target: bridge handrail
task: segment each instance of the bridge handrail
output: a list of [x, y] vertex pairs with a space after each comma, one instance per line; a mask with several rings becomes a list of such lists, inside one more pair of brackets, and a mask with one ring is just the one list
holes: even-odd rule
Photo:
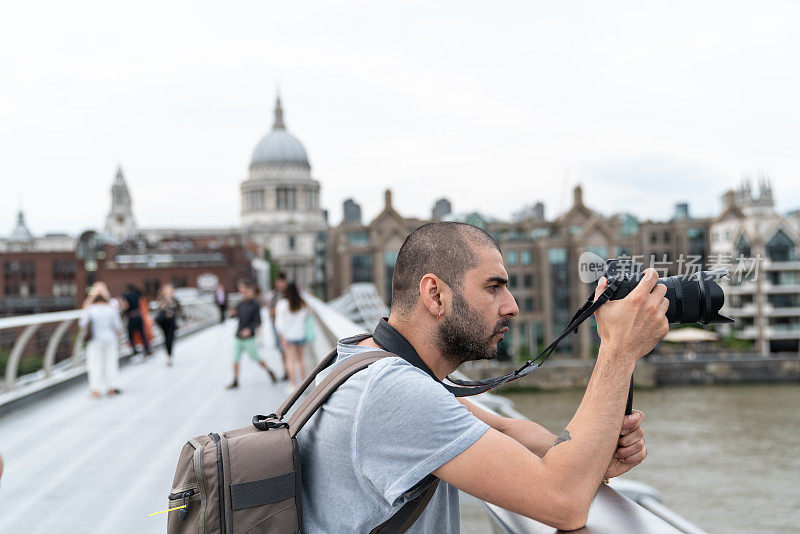
[[[58, 323], [49, 337], [43, 358], [43, 372], [31, 378], [26, 378], [26, 383], [50, 378], [54, 375], [56, 351], [63, 337], [69, 329], [83, 314], [83, 309], [0, 318], [0, 331], [16, 328], [23, 329], [16, 339], [9, 355], [0, 387], [0, 391], [7, 393], [18, 387], [18, 376], [19, 366], [26, 346], [41, 326], [47, 324]], [[195, 296], [181, 296], [180, 301], [185, 313], [189, 318], [188, 324], [178, 330], [183, 333], [187, 328], [194, 330], [203, 325], [215, 323], [211, 317], [219, 317], [213, 295], [197, 295]], [[68, 361], [74, 366], [82, 362], [85, 330], [80, 329], [74, 343]], [[158, 307], [157, 302], [151, 301], [149, 305], [152, 315]], [[160, 342], [161, 333], [153, 332], [156, 343]], [[230, 300], [236, 302], [238, 295], [234, 294], [229, 296]], [[127, 337], [121, 334], [120, 342]]]

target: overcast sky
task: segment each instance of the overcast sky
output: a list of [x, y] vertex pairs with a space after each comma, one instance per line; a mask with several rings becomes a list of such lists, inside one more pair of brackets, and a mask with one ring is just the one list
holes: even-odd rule
[[0, 236], [9, 233], [21, 204], [34, 234], [102, 227], [110, 202], [110, 188], [117, 163], [122, 165], [133, 197], [136, 220], [143, 227], [238, 226], [239, 184], [247, 175], [252, 149], [271, 126], [276, 85], [280, 84], [288, 129], [304, 143], [333, 224], [341, 221], [341, 201], [353, 196], [369, 220], [383, 207], [383, 189], [392, 187], [396, 206], [403, 215], [425, 217], [437, 197], [449, 197], [457, 212], [477, 210], [502, 219], [535, 200], [544, 200], [549, 218], [569, 207], [572, 185], [582, 182], [586, 204], [605, 213], [628, 210], [644, 218], [669, 218], [674, 202], [689, 201], [694, 215], [717, 214], [722, 192], [738, 183], [744, 173], [771, 175], [780, 211], [800, 207], [800, 31], [800, 4], [793, 2], [355, 2], [193, 2], [16, 2], [5, 5], [0, 22]]

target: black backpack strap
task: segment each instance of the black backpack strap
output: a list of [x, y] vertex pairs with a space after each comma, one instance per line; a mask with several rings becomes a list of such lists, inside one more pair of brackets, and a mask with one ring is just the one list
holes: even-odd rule
[[408, 530], [420, 516], [432, 498], [438, 486], [439, 479], [432, 475], [428, 475], [423, 481], [422, 484], [428, 483], [428, 488], [413, 499], [404, 504], [393, 516], [383, 523], [372, 530], [369, 534], [402, 534]]
[[303, 401], [284, 424], [288, 424], [290, 438], [294, 437], [315, 412], [322, 406], [338, 387], [354, 374], [364, 369], [373, 363], [383, 358], [396, 356], [394, 354], [379, 350], [374, 350], [349, 357], [335, 366], [331, 371], [310, 393]]
[[[311, 372], [295, 390], [284, 402], [274, 414], [271, 414], [275, 419], [282, 420], [285, 415], [297, 401], [304, 392], [314, 381], [319, 373], [327, 368], [334, 363], [337, 357], [337, 351], [335, 347]], [[369, 334], [362, 334], [343, 340], [349, 344], [356, 344], [371, 336]], [[269, 416], [255, 416], [258, 417], [269, 418]]]

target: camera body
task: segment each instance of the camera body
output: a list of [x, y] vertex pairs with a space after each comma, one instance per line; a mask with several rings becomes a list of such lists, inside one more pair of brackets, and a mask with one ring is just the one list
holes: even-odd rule
[[[669, 323], [684, 323], [715, 324], [732, 323], [734, 319], [718, 314], [724, 303], [724, 293], [716, 281], [728, 274], [729, 270], [719, 270], [715, 271], [698, 271], [691, 274], [659, 278], [658, 283], [667, 286], [666, 298], [670, 301], [666, 315]], [[617, 259], [609, 259], [606, 263], [604, 276], [608, 279], [610, 284], [615, 281], [618, 285], [610, 300], [617, 300], [625, 298], [638, 284], [642, 277], [643, 267], [640, 263], [631, 260]]]

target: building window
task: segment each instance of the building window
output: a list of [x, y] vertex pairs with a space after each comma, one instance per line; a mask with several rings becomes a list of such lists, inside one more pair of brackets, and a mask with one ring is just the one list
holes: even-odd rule
[[629, 237], [637, 233], [638, 233], [638, 222], [635, 217], [629, 214], [624, 214], [622, 220], [621, 229], [621, 233], [622, 237]]
[[751, 246], [745, 235], [741, 234], [737, 242], [736, 247], [736, 251], [737, 257], [740, 256], [747, 258], [751, 257]]
[[391, 306], [392, 285], [392, 281], [394, 269], [399, 251], [386, 251], [384, 254], [385, 286], [387, 305]]
[[607, 247], [603, 246], [590, 246], [586, 248], [586, 252], [587, 251], [597, 255], [603, 259], [608, 259], [608, 252]]
[[793, 308], [800, 307], [800, 302], [798, 302], [798, 294], [773, 294], [768, 296], [768, 300], [769, 304], [776, 308]]
[[348, 243], [351, 245], [358, 246], [369, 245], [369, 237], [367, 232], [355, 232], [347, 234]]
[[52, 295], [55, 297], [72, 297], [76, 296], [77, 292], [76, 284], [73, 282], [54, 282], [52, 290]]
[[54, 280], [74, 279], [75, 271], [75, 261], [53, 261], [53, 276]]
[[508, 252], [507, 258], [507, 262], [509, 266], [512, 266], [517, 264], [517, 251], [513, 250], [512, 250]]
[[667, 230], [666, 229], [663, 233], [663, 242], [666, 243], [670, 243], [671, 239], [671, 232]]
[[546, 237], [550, 236], [550, 229], [547, 227], [538, 227], [531, 231], [531, 236], [535, 239]]
[[552, 248], [548, 250], [548, 259], [550, 264], [565, 264], [567, 261], [567, 253], [566, 249], [562, 248]]
[[524, 301], [524, 310], [530, 312], [534, 310], [534, 299], [532, 298], [526, 298]]
[[776, 262], [783, 261], [793, 261], [797, 260], [795, 245], [785, 233], [783, 230], [778, 230], [766, 245], [766, 251], [769, 259]]
[[397, 260], [398, 255], [398, 251], [388, 251], [384, 253], [384, 263], [386, 267], [394, 268]]
[[288, 236], [288, 246], [289, 250], [295, 250], [296, 244], [296, 240], [295, 236]]
[[532, 261], [532, 254], [530, 250], [522, 250], [520, 256], [522, 265], [530, 265]]
[[767, 273], [767, 279], [770, 284], [777, 286], [796, 285], [800, 285], [800, 274], [796, 271], [771, 271]]
[[255, 190], [247, 191], [245, 195], [246, 201], [246, 207], [250, 210], [262, 210], [265, 208], [265, 204], [264, 189], [257, 189]]
[[650, 243], [656, 243], [657, 241], [657, 232], [653, 230], [654, 231], [651, 231], [649, 235], [649, 239]]
[[276, 189], [277, 199], [277, 209], [282, 210], [295, 210], [297, 207], [297, 192], [295, 188], [290, 188], [282, 187]]
[[509, 288], [511, 289], [515, 289], [517, 285], [517, 275], [512, 273], [509, 277]]
[[525, 288], [529, 288], [533, 287], [533, 275], [531, 274], [525, 274], [523, 277], [523, 285]]
[[688, 228], [686, 234], [688, 239], [692, 240], [697, 239], [701, 240], [704, 239], [704, 231], [699, 228]]
[[373, 260], [371, 255], [367, 254], [360, 254], [351, 256], [351, 266], [352, 282], [369, 282], [373, 281]]
[[318, 207], [318, 192], [315, 190], [310, 188], [306, 190], [306, 210], [316, 210]]

